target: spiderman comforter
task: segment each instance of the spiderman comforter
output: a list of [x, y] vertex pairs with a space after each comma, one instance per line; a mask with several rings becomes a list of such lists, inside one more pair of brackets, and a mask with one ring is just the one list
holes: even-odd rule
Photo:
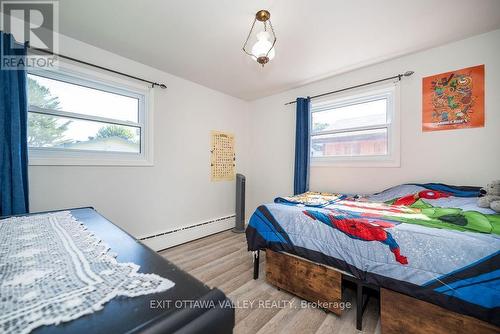
[[366, 282], [391, 289], [500, 326], [500, 216], [491, 210], [477, 207], [476, 203], [479, 189], [474, 187], [456, 187], [439, 184], [401, 185], [366, 197], [311, 193], [293, 197], [276, 199], [274, 203], [260, 206], [251, 217], [246, 233], [249, 250], [271, 249], [277, 251], [283, 251], [346, 271]]

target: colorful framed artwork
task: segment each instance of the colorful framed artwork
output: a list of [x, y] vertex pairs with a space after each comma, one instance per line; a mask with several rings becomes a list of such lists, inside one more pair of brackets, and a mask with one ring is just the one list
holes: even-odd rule
[[439, 74], [423, 78], [422, 131], [434, 131], [467, 128], [484, 127], [484, 65], [481, 65]]

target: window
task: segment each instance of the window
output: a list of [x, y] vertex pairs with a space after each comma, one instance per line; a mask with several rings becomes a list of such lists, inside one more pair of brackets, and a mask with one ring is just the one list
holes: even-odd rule
[[28, 140], [30, 164], [113, 165], [133, 165], [150, 164], [148, 148], [150, 139], [147, 126], [147, 100], [148, 92], [143, 88], [130, 88], [124, 85], [99, 78], [97, 80], [87, 74], [64, 71], [31, 70], [28, 74]]
[[366, 166], [399, 166], [399, 133], [396, 97], [397, 87], [391, 86], [340, 97], [334, 100], [328, 100], [311, 104], [311, 161], [313, 165]]

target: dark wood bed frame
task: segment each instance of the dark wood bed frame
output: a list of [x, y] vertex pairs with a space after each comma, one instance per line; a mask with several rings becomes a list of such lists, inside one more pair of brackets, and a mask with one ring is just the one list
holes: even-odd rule
[[[269, 283], [309, 301], [314, 302], [326, 303], [326, 309], [340, 316], [341, 310], [335, 302], [341, 302], [343, 282], [348, 281], [356, 284], [356, 328], [361, 331], [363, 313], [367, 303], [369, 295], [368, 290], [380, 291], [381, 330], [383, 334], [409, 333], [428, 334], [447, 333], [462, 333], [487, 334], [500, 333], [500, 328], [472, 317], [460, 314], [421, 300], [384, 288], [380, 288], [362, 281], [343, 271], [283, 252], [275, 252], [266, 248], [266, 279]], [[258, 279], [260, 252], [253, 252], [254, 260], [254, 279]]]

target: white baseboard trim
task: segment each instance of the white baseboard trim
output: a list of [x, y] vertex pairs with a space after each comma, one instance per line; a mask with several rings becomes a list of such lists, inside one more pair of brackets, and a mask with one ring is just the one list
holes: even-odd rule
[[145, 236], [138, 238], [144, 244], [156, 251], [158, 251], [197, 239], [226, 230], [231, 229], [235, 223], [235, 215], [231, 215], [196, 224], [183, 227], [148, 236]]

